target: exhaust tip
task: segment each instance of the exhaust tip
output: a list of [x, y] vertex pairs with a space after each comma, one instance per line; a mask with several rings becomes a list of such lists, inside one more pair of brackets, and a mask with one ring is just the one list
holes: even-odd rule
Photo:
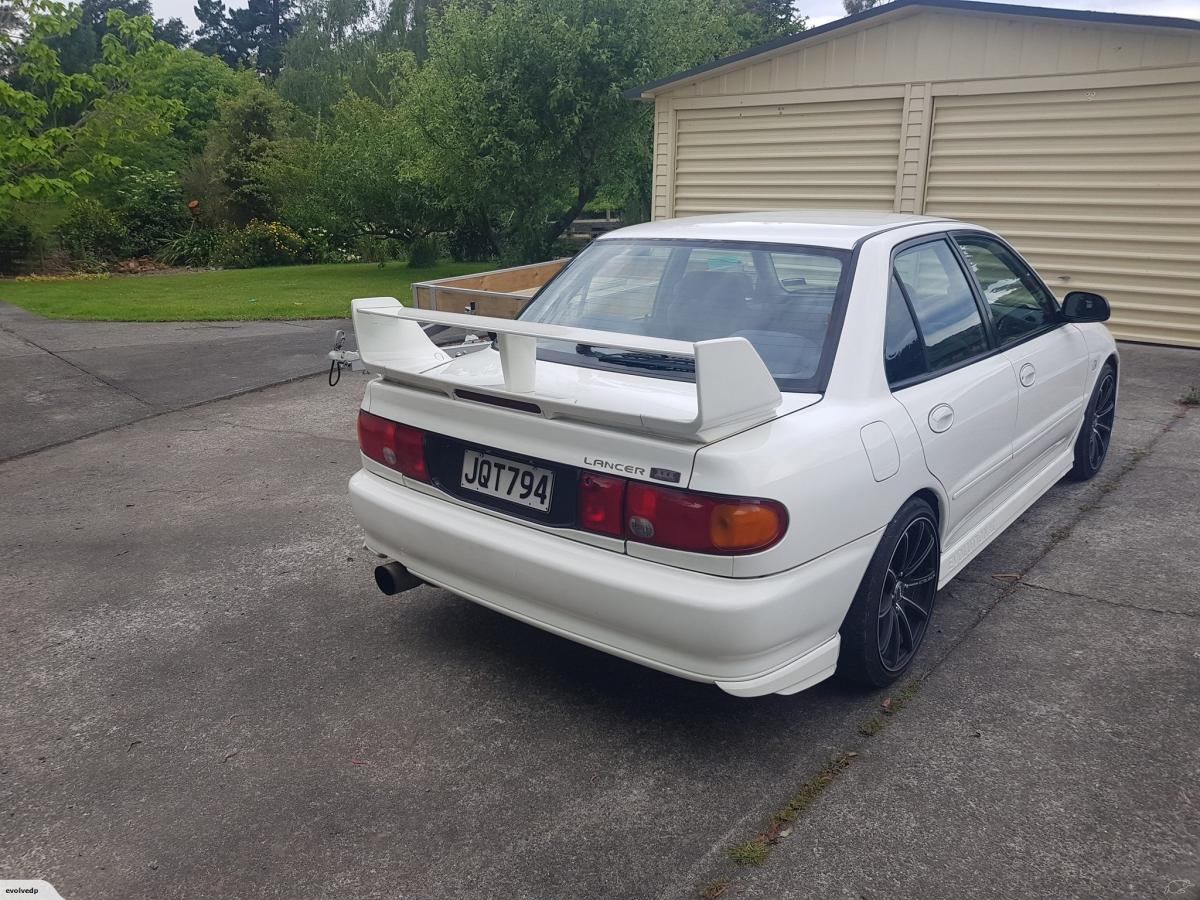
[[374, 571], [374, 575], [376, 583], [382, 593], [388, 596], [393, 596], [421, 585], [423, 581], [397, 562], [393, 561], [388, 563], [377, 566]]

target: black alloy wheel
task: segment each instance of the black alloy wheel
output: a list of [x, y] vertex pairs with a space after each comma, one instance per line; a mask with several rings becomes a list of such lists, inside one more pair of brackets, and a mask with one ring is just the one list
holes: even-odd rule
[[842, 679], [867, 687], [882, 688], [898, 680], [911, 666], [928, 631], [934, 608], [940, 572], [941, 549], [937, 515], [925, 499], [914, 497], [907, 501], [885, 529], [840, 630], [841, 642], [837, 673]]
[[889, 672], [902, 673], [911, 662], [924, 637], [933, 609], [938, 571], [938, 542], [936, 524], [930, 517], [922, 516], [913, 520], [907, 527], [896, 546], [885, 574], [878, 605], [877, 646], [881, 665]]
[[1117, 373], [1110, 361], [1101, 372], [1086, 410], [1083, 423], [1074, 448], [1074, 464], [1069, 476], [1072, 480], [1084, 481], [1093, 478], [1102, 467], [1110, 447], [1115, 418], [1117, 390]]

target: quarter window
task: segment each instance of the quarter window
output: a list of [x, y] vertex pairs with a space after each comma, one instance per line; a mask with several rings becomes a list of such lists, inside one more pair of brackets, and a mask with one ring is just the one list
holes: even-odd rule
[[929, 368], [934, 372], [987, 352], [988, 346], [984, 323], [967, 278], [950, 246], [944, 241], [938, 240], [913, 247], [898, 254], [895, 259], [894, 274], [910, 300], [926, 350]]
[[959, 235], [955, 239], [979, 283], [988, 305], [1001, 343], [1012, 344], [1056, 321], [1054, 301], [1029, 268], [1005, 245], [993, 239], [977, 235]]
[[894, 385], [924, 374], [926, 367], [924, 351], [910, 310], [895, 276], [891, 279], [887, 303], [885, 335], [885, 369], [889, 384]]

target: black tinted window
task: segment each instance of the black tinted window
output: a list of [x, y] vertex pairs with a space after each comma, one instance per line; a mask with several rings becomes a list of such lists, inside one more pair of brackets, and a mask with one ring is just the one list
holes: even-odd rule
[[929, 365], [932, 371], [947, 367], [987, 351], [988, 347], [984, 324], [973, 296], [968, 280], [950, 246], [942, 240], [915, 246], [898, 254], [895, 261], [895, 273], [911, 301], [926, 348]]
[[992, 315], [1000, 341], [1004, 344], [1013, 343], [1033, 332], [1039, 331], [1055, 321], [1054, 302], [1033, 274], [1009, 248], [994, 239], [977, 235], [963, 235], [955, 238], [977, 279]]
[[886, 315], [885, 348], [885, 369], [889, 384], [893, 385], [923, 374], [926, 370], [924, 352], [910, 310], [894, 276], [890, 283]]

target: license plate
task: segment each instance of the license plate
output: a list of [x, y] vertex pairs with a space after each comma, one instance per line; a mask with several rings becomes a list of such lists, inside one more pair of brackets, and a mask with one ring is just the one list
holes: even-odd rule
[[552, 494], [554, 473], [548, 470], [466, 449], [464, 456], [461, 484], [463, 488], [503, 499], [510, 502], [542, 511], [548, 510]]

